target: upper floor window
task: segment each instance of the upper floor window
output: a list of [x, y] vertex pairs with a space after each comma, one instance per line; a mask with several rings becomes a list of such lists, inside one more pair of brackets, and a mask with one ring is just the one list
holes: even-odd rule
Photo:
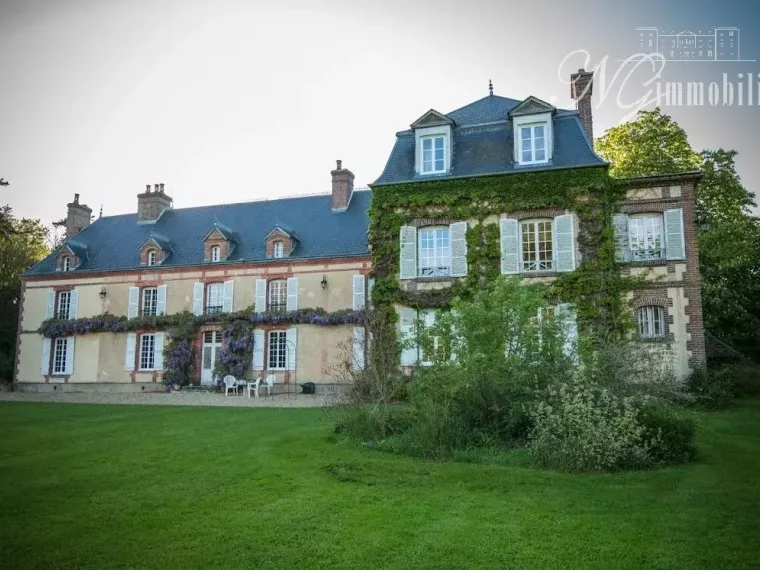
[[658, 306], [645, 306], [638, 309], [638, 319], [639, 331], [642, 338], [663, 338], [665, 335], [665, 308]]
[[268, 370], [284, 370], [287, 366], [287, 335], [286, 331], [272, 331], [269, 333], [268, 354]]
[[274, 258], [283, 258], [284, 256], [284, 246], [283, 242], [278, 240], [274, 242], [273, 255]]
[[154, 266], [156, 263], [157, 257], [156, 250], [150, 250], [148, 253], [147, 261], [147, 265], [150, 266]]
[[218, 246], [213, 246], [211, 249], [211, 261], [214, 262], [219, 262], [221, 258], [221, 254], [220, 247]]
[[57, 306], [56, 314], [55, 315], [57, 319], [70, 319], [71, 299], [71, 291], [63, 291], [58, 293]]
[[644, 260], [661, 259], [663, 256], [664, 245], [663, 226], [663, 219], [661, 214], [644, 214], [630, 216], [628, 221], [629, 237], [629, 244], [632, 260]]
[[142, 316], [154, 316], [157, 314], [158, 300], [158, 287], [147, 287], [142, 290]]
[[520, 223], [521, 235], [521, 267], [522, 271], [551, 271], [554, 267], [553, 235], [552, 220], [529, 220]]
[[520, 164], [526, 164], [547, 162], [547, 149], [546, 124], [524, 125], [519, 128], [520, 134], [520, 153], [519, 151]]
[[449, 227], [430, 227], [421, 229], [417, 232], [418, 238], [418, 250], [419, 254], [418, 273], [419, 277], [444, 276], [449, 276], [451, 273], [451, 257]]
[[206, 286], [207, 291], [206, 304], [206, 313], [208, 314], [219, 313], [223, 311], [224, 293], [224, 283], [211, 283]]
[[421, 173], [425, 174], [440, 173], [445, 172], [445, 136], [441, 135], [424, 137], [420, 139], [422, 146]]
[[273, 280], [269, 282], [269, 311], [278, 312], [286, 311], [287, 307], [287, 280]]

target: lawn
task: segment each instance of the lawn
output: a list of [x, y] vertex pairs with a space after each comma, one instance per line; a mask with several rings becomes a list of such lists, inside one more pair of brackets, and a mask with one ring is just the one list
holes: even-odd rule
[[698, 414], [700, 459], [696, 464], [653, 472], [595, 476], [545, 472], [519, 467], [418, 461], [332, 440], [329, 423], [320, 410], [154, 407], [0, 403], [0, 566], [23, 568], [687, 568], [760, 568], [760, 402], [752, 402], [727, 413]]

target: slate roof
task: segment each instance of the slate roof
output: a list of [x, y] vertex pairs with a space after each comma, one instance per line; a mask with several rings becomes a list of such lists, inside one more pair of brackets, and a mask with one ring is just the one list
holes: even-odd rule
[[[71, 275], [93, 271], [110, 271], [142, 268], [146, 270], [155, 269], [140, 265], [139, 249], [152, 234], [170, 242], [172, 254], [160, 265], [154, 268], [200, 265], [211, 265], [203, 260], [203, 239], [215, 222], [233, 230], [238, 245], [229, 260], [213, 264], [266, 261], [265, 236], [277, 225], [290, 227], [299, 237], [299, 248], [287, 258], [302, 259], [366, 256], [370, 253], [367, 248], [368, 210], [371, 198], [370, 191], [355, 191], [347, 210], [333, 213], [331, 195], [323, 195], [233, 204], [167, 210], [155, 224], [137, 224], [137, 213], [99, 218], [76, 236], [72, 241], [82, 247], [86, 246], [88, 257]], [[56, 251], [25, 272], [26, 276], [54, 274]]]
[[577, 111], [558, 109], [554, 116], [554, 153], [550, 163], [536, 166], [520, 166], [513, 161], [513, 126], [508, 117], [508, 112], [522, 102], [494, 95], [490, 95], [447, 114], [456, 124], [453, 131], [453, 149], [451, 171], [440, 175], [419, 175], [415, 173], [415, 138], [413, 129], [397, 132], [397, 139], [383, 173], [371, 186], [437, 179], [508, 173], [521, 171], [605, 165], [606, 163], [594, 153], [582, 127]]

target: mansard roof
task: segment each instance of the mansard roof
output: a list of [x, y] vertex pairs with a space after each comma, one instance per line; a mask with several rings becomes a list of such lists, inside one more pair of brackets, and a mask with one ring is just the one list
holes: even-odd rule
[[[162, 263], [161, 268], [204, 265], [203, 239], [215, 222], [227, 228], [236, 228], [235, 237], [238, 244], [230, 258], [219, 263], [272, 262], [266, 256], [266, 236], [272, 229], [274, 220], [279, 220], [282, 227], [290, 228], [299, 237], [299, 248], [289, 256], [289, 260], [365, 256], [369, 254], [367, 247], [368, 210], [372, 192], [356, 190], [346, 212], [332, 213], [332, 195], [322, 195], [233, 204], [167, 210], [154, 225], [137, 224], [137, 213], [99, 218], [77, 235], [74, 248], [84, 247], [89, 255], [77, 269], [77, 273], [92, 271], [115, 271], [141, 268], [139, 250], [150, 239], [164, 239], [172, 244], [172, 256]], [[25, 272], [26, 276], [53, 274], [56, 269], [56, 255], [52, 254]]]

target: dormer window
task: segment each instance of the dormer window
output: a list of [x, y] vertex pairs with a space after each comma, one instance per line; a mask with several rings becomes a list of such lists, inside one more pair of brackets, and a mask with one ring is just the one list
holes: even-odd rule
[[520, 165], [538, 165], [547, 163], [553, 159], [553, 123], [556, 109], [550, 104], [531, 96], [523, 101], [510, 111], [508, 115], [514, 126], [514, 161]]
[[71, 258], [68, 256], [64, 256], [63, 258], [62, 256], [61, 266], [61, 270], [65, 272], [67, 272], [71, 270]]
[[219, 246], [213, 246], [211, 249], [211, 261], [214, 262], [219, 262], [221, 258], [221, 250]]
[[278, 240], [274, 242], [273, 249], [273, 257], [278, 259], [284, 257], [284, 246], [283, 242]]
[[156, 258], [157, 260], [156, 251], [151, 249], [148, 253], [147, 260], [147, 264], [148, 266], [152, 266], [156, 265]]
[[545, 123], [539, 124], [520, 126], [520, 144], [519, 155], [521, 164], [529, 164], [547, 162], [547, 139], [546, 135], [547, 129]]
[[422, 174], [442, 173], [446, 171], [445, 162], [445, 137], [441, 135], [421, 137], [422, 149]]

